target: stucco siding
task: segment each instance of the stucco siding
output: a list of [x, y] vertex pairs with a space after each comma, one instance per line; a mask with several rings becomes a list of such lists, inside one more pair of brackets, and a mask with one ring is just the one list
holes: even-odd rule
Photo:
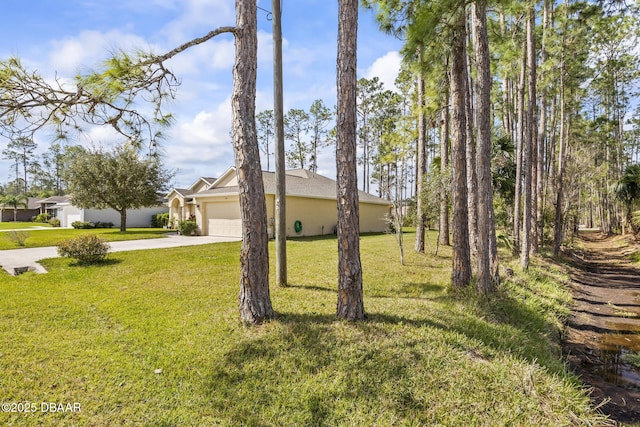
[[[287, 197], [286, 202], [286, 234], [290, 237], [315, 236], [325, 234], [332, 234], [337, 221], [337, 206], [335, 200], [319, 199], [296, 197]], [[300, 233], [296, 232], [294, 226], [296, 221], [302, 222], [302, 229]]]
[[384, 218], [390, 213], [390, 207], [388, 206], [376, 204], [362, 203], [359, 207], [360, 232], [382, 232], [386, 231], [388, 227]]
[[[151, 207], [129, 210], [127, 211], [126, 226], [129, 227], [151, 227], [151, 215], [168, 212], [168, 209], [165, 205], [160, 207]], [[96, 222], [110, 222], [114, 224], [114, 227], [120, 227], [120, 214], [113, 209], [85, 209], [84, 212], [83, 221]]]

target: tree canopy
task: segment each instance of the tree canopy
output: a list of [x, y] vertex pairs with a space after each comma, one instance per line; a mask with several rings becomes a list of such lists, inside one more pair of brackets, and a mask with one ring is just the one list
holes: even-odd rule
[[172, 173], [163, 168], [159, 160], [153, 157], [143, 157], [130, 145], [125, 144], [117, 147], [111, 152], [99, 148], [91, 149], [79, 149], [72, 158], [65, 177], [68, 183], [68, 187], [74, 205], [84, 208], [92, 208], [101, 209], [110, 208], [116, 210], [121, 216], [120, 231], [126, 231], [126, 218], [127, 210], [157, 205], [161, 194], [167, 190], [167, 185]]

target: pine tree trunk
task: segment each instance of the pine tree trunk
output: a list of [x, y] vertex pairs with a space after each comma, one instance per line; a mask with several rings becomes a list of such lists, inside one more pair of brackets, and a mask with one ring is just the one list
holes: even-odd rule
[[[426, 172], [426, 123], [425, 100], [425, 82], [423, 76], [418, 76], [418, 103], [419, 107], [418, 118], [417, 160], [416, 177], [416, 198], [417, 202], [416, 211], [416, 221], [417, 219], [414, 250], [419, 253], [424, 253], [425, 247], [425, 232], [426, 214], [424, 209], [423, 196], [424, 176]], [[419, 53], [420, 63], [422, 62], [422, 49]]]
[[232, 99], [233, 141], [236, 171], [238, 182], [242, 226], [241, 271], [239, 302], [240, 319], [244, 322], [257, 324], [274, 316], [269, 289], [269, 271], [266, 203], [260, 163], [259, 149], [255, 125], [255, 109], [257, 54], [257, 33], [256, 6], [255, 0], [236, 0], [236, 29], [235, 33], [236, 57], [233, 73], [234, 83]]
[[465, 122], [466, 134], [466, 162], [467, 190], [468, 220], [469, 236], [470, 252], [473, 258], [477, 255], [478, 247], [478, 193], [476, 163], [476, 151], [473, 124], [473, 111], [471, 101], [473, 97], [471, 73], [469, 67], [468, 55], [465, 55], [465, 74], [464, 79], [466, 84], [465, 93], [465, 114], [466, 118]]
[[535, 7], [533, 6], [528, 10], [527, 33], [528, 93], [526, 136], [523, 153], [524, 178], [524, 206], [523, 213], [524, 219], [522, 239], [521, 258], [521, 265], [523, 269], [528, 269], [530, 258], [532, 232], [532, 220], [534, 212], [532, 205], [534, 200], [533, 195], [533, 185], [535, 185], [533, 178], [533, 152], [535, 148], [536, 108], [536, 73], [535, 38], [534, 34], [535, 20]]
[[563, 231], [564, 223], [563, 219], [564, 187], [564, 163], [566, 140], [565, 122], [566, 120], [566, 107], [564, 81], [564, 67], [562, 65], [560, 75], [560, 126], [558, 162], [556, 180], [556, 201], [554, 227], [554, 243], [553, 252], [556, 257], [559, 253], [563, 238]]
[[358, 0], [339, 0], [338, 50], [337, 59], [337, 108], [336, 127], [337, 133], [336, 144], [338, 225], [337, 229], [338, 239], [338, 287], [337, 318], [353, 321], [365, 319], [363, 296], [362, 271], [359, 246], [359, 211], [357, 186], [356, 153], [357, 148], [356, 131], [357, 121], [356, 98], [357, 77], [356, 72]]
[[525, 132], [524, 126], [525, 124], [524, 110], [525, 90], [526, 60], [526, 47], [523, 51], [518, 89], [517, 133], [516, 162], [516, 175], [514, 205], [513, 227], [514, 243], [514, 249], [517, 253], [520, 249], [521, 221], [522, 212], [521, 207], [522, 188], [523, 190], [522, 181], [523, 151]]
[[477, 154], [478, 206], [478, 252], [477, 256], [478, 268], [477, 288], [480, 293], [486, 294], [495, 290], [499, 284], [499, 269], [494, 218], [491, 161], [491, 119], [489, 105], [491, 105], [491, 75], [486, 13], [486, 0], [480, 0], [473, 4], [473, 27], [475, 58], [477, 68], [476, 89], [476, 96]]
[[460, 9], [456, 13], [454, 24], [451, 49], [451, 71], [450, 80], [452, 112], [451, 117], [451, 132], [453, 191], [452, 197], [453, 211], [453, 243], [452, 266], [452, 287], [457, 288], [463, 288], [469, 285], [471, 278], [471, 265], [468, 226], [466, 166], [466, 135], [465, 96], [466, 90], [465, 71], [466, 67], [465, 58], [465, 16], [464, 9]]
[[[447, 171], [449, 164], [449, 139], [450, 119], [448, 103], [449, 105], [449, 98], [448, 93], [445, 97], [445, 104], [442, 110], [442, 118], [440, 144], [441, 172], [444, 175]], [[446, 192], [442, 190], [440, 197], [439, 222], [439, 244], [446, 246], [450, 246], [449, 231], [449, 198]]]

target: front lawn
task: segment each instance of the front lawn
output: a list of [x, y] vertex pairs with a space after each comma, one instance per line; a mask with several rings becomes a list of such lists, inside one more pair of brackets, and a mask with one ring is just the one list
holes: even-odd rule
[[102, 229], [80, 229], [58, 228], [52, 228], [45, 230], [29, 230], [24, 232], [27, 236], [24, 246], [20, 246], [13, 241], [10, 235], [11, 231], [4, 232], [0, 232], [0, 250], [36, 247], [56, 246], [63, 240], [78, 236], [84, 234], [97, 234], [109, 241], [117, 241], [156, 238], [164, 237], [167, 230], [160, 228], [128, 228], [125, 233], [121, 233], [118, 228]]
[[[35, 413], [0, 413], [0, 424], [21, 426], [122, 425], [174, 426], [251, 425], [257, 426], [474, 425], [546, 426], [593, 424], [603, 419], [591, 411], [585, 389], [565, 371], [557, 340], [570, 295], [559, 283], [564, 277], [550, 265], [532, 265], [528, 278], [518, 271], [497, 296], [483, 301], [469, 292], [458, 294], [449, 290], [450, 250], [441, 247], [439, 256], [420, 256], [407, 249], [407, 266], [400, 267], [393, 235], [363, 236], [361, 242], [367, 321], [353, 324], [335, 320], [337, 245], [333, 237], [288, 242], [289, 286], [270, 288], [277, 319], [258, 327], [243, 327], [238, 317], [239, 261], [240, 242], [170, 249], [114, 253], [105, 265], [80, 268], [67, 259], [44, 260], [48, 274], [0, 275], [0, 387], [3, 402], [34, 403]], [[81, 407], [80, 412], [41, 412], [43, 402], [60, 403], [63, 409]]]
[[25, 229], [43, 227], [52, 227], [47, 223], [23, 222], [0, 222], [0, 230], [8, 230]]

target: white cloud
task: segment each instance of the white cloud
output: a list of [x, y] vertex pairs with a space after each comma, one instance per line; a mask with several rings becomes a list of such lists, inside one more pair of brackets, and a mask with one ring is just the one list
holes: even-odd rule
[[71, 76], [78, 72], [81, 67], [97, 67], [107, 57], [116, 50], [122, 49], [128, 51], [139, 49], [149, 50], [153, 48], [142, 38], [136, 35], [124, 33], [119, 30], [112, 30], [105, 33], [97, 31], [83, 31], [78, 36], [51, 41], [52, 48], [49, 58], [50, 65], [54, 70], [62, 75]]
[[213, 110], [201, 111], [189, 119], [183, 120], [168, 132], [168, 141], [164, 144], [167, 165], [171, 168], [176, 168], [180, 170], [180, 175], [178, 179], [182, 182], [194, 181], [200, 176], [215, 176], [216, 171], [223, 171], [233, 164], [233, 153], [230, 134], [231, 126], [231, 101], [229, 96]]
[[377, 58], [370, 67], [367, 68], [365, 72], [365, 77], [368, 78], [378, 77], [383, 82], [385, 89], [388, 89], [397, 91], [395, 84], [395, 80], [399, 72], [402, 60], [401, 56], [398, 51], [390, 51], [381, 57]]
[[169, 43], [178, 45], [192, 39], [194, 31], [204, 30], [203, 34], [198, 34], [198, 36], [203, 35], [206, 31], [210, 31], [219, 26], [233, 26], [235, 23], [235, 12], [234, 3], [227, 0], [185, 0], [181, 5], [182, 14], [177, 18], [164, 27], [162, 32], [169, 42]]

